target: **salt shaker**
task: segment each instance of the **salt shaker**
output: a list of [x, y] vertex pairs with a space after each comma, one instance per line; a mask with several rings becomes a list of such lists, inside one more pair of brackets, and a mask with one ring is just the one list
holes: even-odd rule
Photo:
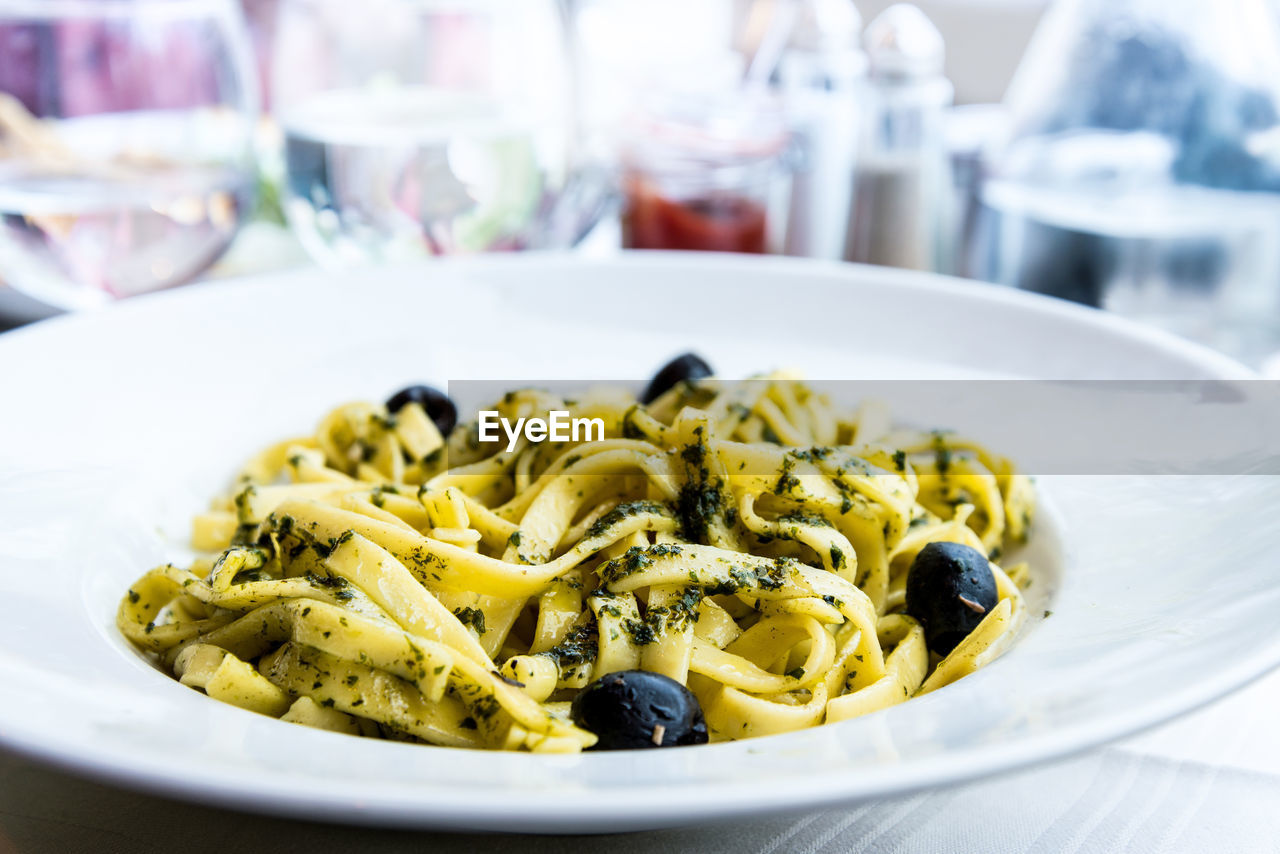
[[858, 161], [853, 184], [853, 205], [845, 247], [845, 260], [935, 272], [947, 266], [949, 183], [944, 130], [945, 111], [953, 99], [954, 89], [943, 73], [945, 50], [940, 32], [920, 9], [907, 3], [889, 7], [869, 25], [863, 39], [869, 66]]
[[857, 131], [858, 96], [865, 78], [866, 58], [858, 43], [862, 20], [852, 0], [805, 0], [777, 71], [792, 136], [793, 171], [785, 254], [837, 260], [842, 257], [849, 215]]

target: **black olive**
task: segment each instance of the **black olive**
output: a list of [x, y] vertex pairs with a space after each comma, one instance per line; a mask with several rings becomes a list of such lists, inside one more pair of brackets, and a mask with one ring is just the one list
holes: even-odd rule
[[983, 553], [968, 546], [949, 542], [935, 542], [927, 545], [918, 553], [909, 571], [906, 586], [906, 612], [923, 623], [928, 648], [939, 655], [947, 655], [967, 636], [998, 603], [998, 596], [994, 577], [987, 558]]
[[684, 381], [694, 381], [711, 376], [715, 373], [707, 362], [694, 353], [685, 353], [676, 357], [658, 370], [649, 383], [641, 399], [643, 403], [649, 404], [678, 383]]
[[577, 725], [594, 733], [599, 739], [593, 750], [618, 750], [700, 744], [708, 742], [706, 723], [698, 701], [687, 688], [665, 675], [637, 670], [610, 673], [585, 687], [574, 700], [571, 708], [572, 718]]
[[413, 385], [400, 390], [387, 400], [386, 407], [393, 415], [410, 402], [418, 403], [424, 410], [427, 415], [435, 424], [443, 436], [448, 436], [458, 421], [456, 407], [448, 396], [436, 389], [425, 385]]

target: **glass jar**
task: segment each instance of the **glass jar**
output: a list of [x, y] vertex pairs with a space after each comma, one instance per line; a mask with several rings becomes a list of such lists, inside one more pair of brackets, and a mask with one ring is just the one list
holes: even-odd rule
[[727, 95], [693, 97], [669, 101], [644, 113], [628, 130], [628, 142], [622, 150], [624, 205], [622, 220], [624, 247], [634, 249], [664, 249], [764, 253], [778, 249], [785, 233], [787, 130], [778, 104], [762, 94], [735, 93]]

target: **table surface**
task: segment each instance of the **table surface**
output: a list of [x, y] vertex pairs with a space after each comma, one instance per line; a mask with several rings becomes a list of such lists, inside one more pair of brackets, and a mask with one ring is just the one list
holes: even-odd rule
[[263, 817], [148, 796], [76, 777], [0, 749], [0, 852], [155, 852], [254, 851], [269, 846], [275, 854], [337, 850], [356, 852], [522, 851], [534, 854], [567, 850], [621, 854], [648, 852], [865, 852], [937, 851], [1154, 852], [1280, 852], [1280, 728], [1274, 725], [1280, 702], [1280, 670], [1224, 700], [1150, 732], [1062, 762], [965, 785], [839, 809], [645, 833], [570, 838], [501, 835], [501, 825], [484, 835], [378, 830]]

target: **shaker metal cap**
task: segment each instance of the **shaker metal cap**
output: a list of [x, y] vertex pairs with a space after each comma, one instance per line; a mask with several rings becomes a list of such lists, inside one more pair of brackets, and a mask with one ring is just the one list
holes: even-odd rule
[[798, 50], [817, 52], [839, 51], [857, 47], [862, 25], [862, 18], [852, 0], [805, 0], [801, 5], [790, 40], [790, 46]]
[[899, 3], [888, 8], [873, 20], [866, 30], [863, 43], [869, 59], [871, 75], [881, 77], [925, 77], [942, 73], [945, 56], [945, 44], [938, 29], [921, 9], [909, 3]]

